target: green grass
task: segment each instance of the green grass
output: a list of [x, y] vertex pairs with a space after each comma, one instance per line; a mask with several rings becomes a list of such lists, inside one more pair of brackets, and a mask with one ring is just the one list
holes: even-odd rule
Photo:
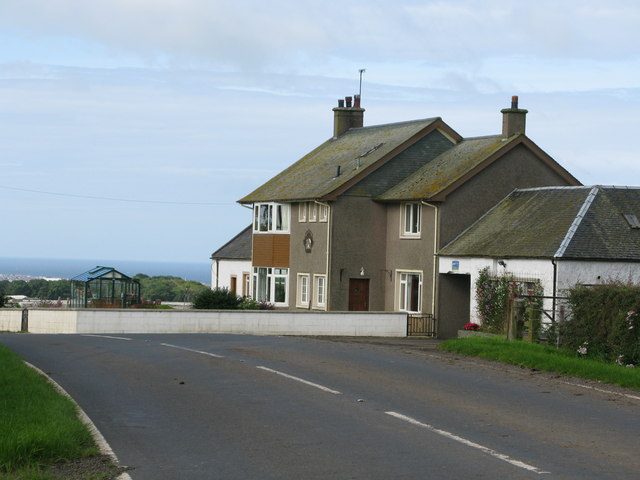
[[640, 390], [640, 367], [629, 368], [590, 359], [578, 357], [576, 353], [566, 350], [560, 350], [549, 346], [519, 341], [511, 341], [498, 337], [487, 338], [477, 337], [472, 337], [445, 341], [438, 346], [443, 350], [524, 367], [559, 373], [565, 375], [594, 380], [606, 383]]
[[77, 408], [69, 399], [59, 394], [45, 378], [24, 364], [21, 358], [0, 344], [0, 478], [8, 478], [41, 480], [53, 478], [40, 471], [42, 466], [98, 454], [95, 444], [87, 427], [78, 419]]

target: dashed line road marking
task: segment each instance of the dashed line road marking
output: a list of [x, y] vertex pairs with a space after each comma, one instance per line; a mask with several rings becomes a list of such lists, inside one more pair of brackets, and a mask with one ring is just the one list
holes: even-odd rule
[[543, 471], [536, 467], [515, 459], [484, 446], [458, 436], [454, 434], [434, 427], [402, 414], [392, 411], [387, 411], [386, 414], [412, 424], [423, 428], [472, 448], [479, 450], [493, 457], [508, 463], [519, 468], [533, 472], [537, 474], [548, 474], [551, 472]]
[[113, 339], [124, 340], [129, 341], [133, 339], [129, 338], [123, 337], [110, 336], [106, 335], [90, 334], [85, 334], [81, 336], [91, 337], [106, 338]]
[[165, 343], [161, 343], [160, 345], [172, 348], [174, 348], [204, 355], [210, 356], [216, 358], [225, 358], [224, 356], [208, 352], [192, 349], [175, 345]]
[[297, 381], [306, 385], [314, 387], [326, 392], [336, 395], [340, 395], [341, 393], [340, 391], [334, 390], [319, 384], [297, 377], [266, 367], [262, 366], [257, 366], [256, 368], [276, 374], [292, 380]]

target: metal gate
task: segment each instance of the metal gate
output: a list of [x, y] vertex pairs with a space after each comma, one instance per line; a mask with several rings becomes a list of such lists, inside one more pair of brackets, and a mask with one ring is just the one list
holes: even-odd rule
[[433, 314], [408, 314], [407, 319], [407, 336], [424, 336], [435, 337], [437, 333], [436, 319]]

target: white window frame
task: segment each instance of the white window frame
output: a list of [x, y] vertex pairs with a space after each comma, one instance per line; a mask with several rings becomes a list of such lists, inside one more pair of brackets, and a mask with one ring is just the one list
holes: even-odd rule
[[318, 204], [314, 202], [309, 202], [308, 207], [308, 221], [311, 222], [317, 222], [318, 216]]
[[320, 204], [319, 207], [319, 222], [328, 222], [329, 208], [329, 206], [324, 204]]
[[303, 223], [307, 222], [307, 203], [305, 202], [300, 202], [298, 205], [298, 222]]
[[296, 306], [299, 307], [308, 308], [309, 304], [310, 296], [310, 275], [307, 273], [297, 273], [297, 299]]
[[[423, 271], [418, 271], [404, 270], [402, 271], [397, 271], [396, 277], [397, 279], [397, 304], [398, 310], [410, 313], [421, 313], [423, 290]], [[410, 277], [418, 277], [418, 288], [417, 309], [410, 309], [411, 297], [411, 288]]]
[[421, 234], [422, 212], [422, 205], [418, 202], [401, 203], [401, 213], [400, 218], [401, 226], [400, 224], [401, 237], [406, 238], [420, 238]]
[[254, 210], [253, 233], [290, 233], [290, 204], [282, 203], [266, 202], [268, 203], [258, 203], [254, 204]]
[[326, 309], [327, 301], [327, 276], [324, 274], [314, 274], [314, 289], [313, 298], [314, 300], [313, 304], [314, 308], [322, 309]]
[[[289, 268], [267, 267], [253, 267], [252, 278], [252, 298], [259, 302], [267, 302], [279, 307], [284, 307], [288, 306]], [[276, 301], [276, 286], [282, 278], [284, 281], [284, 301]], [[264, 293], [264, 295], [261, 294], [261, 289]]]

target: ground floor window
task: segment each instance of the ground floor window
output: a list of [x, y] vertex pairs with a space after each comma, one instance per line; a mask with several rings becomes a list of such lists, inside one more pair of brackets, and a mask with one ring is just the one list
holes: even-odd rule
[[310, 279], [309, 274], [298, 274], [297, 279], [298, 279], [297, 286], [297, 306], [302, 307], [309, 307]]
[[314, 299], [314, 306], [321, 308], [326, 308], [326, 275], [314, 275], [314, 290], [315, 294]]
[[399, 272], [398, 276], [399, 278], [398, 302], [400, 311], [413, 312], [421, 312], [422, 292], [422, 272]]
[[264, 267], [253, 267], [253, 292], [252, 297], [259, 302], [267, 302], [272, 303], [277, 306], [288, 306], [288, 276], [289, 270], [286, 268]]

